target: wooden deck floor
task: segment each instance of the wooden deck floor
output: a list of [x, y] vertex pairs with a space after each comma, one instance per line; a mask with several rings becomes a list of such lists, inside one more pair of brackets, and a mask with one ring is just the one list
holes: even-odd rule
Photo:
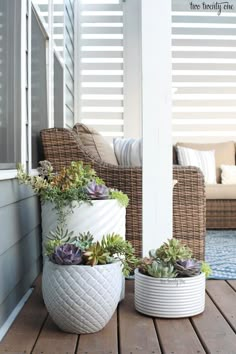
[[187, 319], [172, 320], [152, 318], [140, 315], [135, 311], [133, 303], [133, 281], [126, 281], [126, 297], [105, 329], [96, 334], [82, 335], [67, 334], [60, 331], [54, 324], [48, 315], [42, 300], [40, 281], [36, 282], [35, 290], [24, 307], [0, 345], [0, 353], [11, 354], [125, 354], [201, 354], [205, 353], [218, 354], [236, 354], [236, 281], [216, 281], [212, 280], [207, 282], [206, 309], [202, 315]]

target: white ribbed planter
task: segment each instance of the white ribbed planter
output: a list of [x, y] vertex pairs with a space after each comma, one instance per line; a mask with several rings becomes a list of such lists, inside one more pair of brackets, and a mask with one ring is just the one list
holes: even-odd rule
[[48, 311], [53, 320], [59, 328], [66, 332], [79, 334], [86, 333], [93, 333], [98, 331], [105, 327], [105, 326], [111, 318], [116, 308], [121, 297], [123, 277], [121, 270], [120, 262], [92, 267], [88, 266], [75, 265], [69, 266], [55, 264], [47, 260], [44, 265], [42, 285], [43, 297]]
[[[114, 233], [118, 234], [125, 238], [125, 226], [126, 208], [121, 206], [116, 199], [111, 200], [94, 200], [90, 206], [88, 203], [82, 203], [74, 202], [73, 213], [68, 214], [66, 221], [67, 226], [65, 227], [70, 231], [74, 231], [75, 235], [89, 231], [94, 237], [94, 241], [100, 241], [103, 235]], [[55, 231], [58, 224], [58, 216], [53, 204], [48, 202], [42, 204], [42, 231], [43, 243], [47, 240], [46, 237], [51, 231]]]
[[135, 273], [135, 306], [136, 310], [144, 314], [155, 317], [172, 318], [177, 318], [193, 316], [202, 313], [205, 307], [205, 273], [193, 277], [175, 278], [155, 278], [141, 274], [136, 268]]

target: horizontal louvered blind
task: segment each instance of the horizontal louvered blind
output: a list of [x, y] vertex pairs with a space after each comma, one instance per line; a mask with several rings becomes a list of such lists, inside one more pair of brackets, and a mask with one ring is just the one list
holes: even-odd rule
[[92, 126], [111, 141], [113, 137], [124, 136], [123, 129], [123, 61], [123, 14], [122, 5], [119, 0], [81, 0], [79, 13], [80, 35], [80, 113], [79, 120], [87, 125]]
[[173, 135], [174, 141], [193, 141], [204, 142], [230, 140], [236, 140], [236, 11], [236, 0], [230, 2], [234, 7], [234, 11], [227, 12], [222, 9], [221, 15], [217, 15], [217, 10], [203, 11], [201, 1], [194, 2], [201, 6], [200, 11], [191, 10], [189, 1], [172, 0], [172, 37], [173, 101]]

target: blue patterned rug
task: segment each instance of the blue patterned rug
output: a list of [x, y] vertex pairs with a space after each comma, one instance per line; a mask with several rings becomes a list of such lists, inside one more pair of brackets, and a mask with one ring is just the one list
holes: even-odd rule
[[236, 230], [208, 230], [206, 236], [206, 248], [205, 259], [211, 266], [213, 273], [210, 278], [215, 279], [236, 279]]

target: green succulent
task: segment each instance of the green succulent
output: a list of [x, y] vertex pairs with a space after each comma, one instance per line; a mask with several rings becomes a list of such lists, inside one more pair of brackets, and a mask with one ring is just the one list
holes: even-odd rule
[[60, 226], [57, 226], [56, 230], [53, 232], [54, 231], [50, 231], [49, 235], [47, 235], [47, 239], [51, 240], [55, 240], [60, 241], [60, 244], [68, 243], [73, 237], [73, 231], [69, 232], [69, 231], [67, 228], [64, 232], [64, 228]]
[[124, 275], [128, 276], [133, 269], [137, 266], [138, 262], [137, 258], [134, 255], [135, 250], [134, 249], [131, 244], [131, 243], [126, 240], [123, 239], [120, 235], [116, 234], [112, 233], [114, 234], [109, 234], [103, 237], [101, 241], [101, 245], [104, 250], [109, 253], [110, 256], [115, 258], [116, 259], [121, 261], [123, 267], [123, 271]]
[[72, 236], [71, 240], [70, 238], [70, 243], [75, 245], [75, 246], [80, 248], [82, 250], [86, 250], [90, 248], [94, 240], [94, 238], [92, 234], [88, 231], [89, 232], [80, 233], [79, 236]]
[[99, 242], [95, 242], [97, 243], [92, 244], [90, 248], [84, 253], [84, 257], [86, 261], [86, 264], [93, 266], [96, 265], [100, 265], [109, 263], [110, 257], [110, 253], [105, 250], [104, 249]]
[[201, 261], [201, 271], [203, 274], [204, 272], [207, 279], [212, 273], [212, 270], [209, 264], [203, 261], [202, 263]]
[[147, 266], [147, 274], [153, 277], [158, 278], [174, 278], [178, 275], [177, 274], [172, 264], [166, 264], [162, 262], [153, 261], [152, 264], [148, 265]]
[[161, 247], [156, 250], [155, 254], [155, 258], [159, 259], [165, 263], [170, 263], [173, 265], [179, 260], [187, 259], [191, 259], [192, 257], [192, 253], [189, 247], [188, 247], [184, 245], [178, 240], [174, 238], [168, 240], [168, 242], [165, 242]]
[[129, 199], [128, 196], [121, 191], [114, 189], [110, 189], [109, 198], [111, 199], [115, 199], [119, 202], [121, 206], [127, 207], [129, 203]]
[[45, 255], [47, 256], [51, 256], [54, 252], [56, 247], [61, 245], [62, 244], [60, 240], [56, 239], [54, 240], [49, 240], [49, 241], [45, 243], [45, 251], [46, 249]]

